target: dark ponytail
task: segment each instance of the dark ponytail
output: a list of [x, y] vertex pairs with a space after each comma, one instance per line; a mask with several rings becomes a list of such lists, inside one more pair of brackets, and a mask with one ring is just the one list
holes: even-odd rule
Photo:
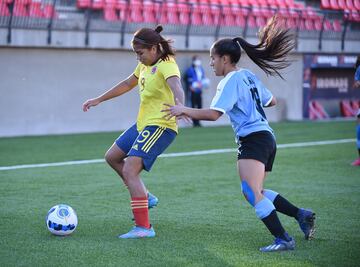
[[285, 68], [291, 63], [286, 58], [286, 56], [294, 47], [293, 37], [289, 30], [279, 27], [278, 19], [275, 15], [259, 33], [259, 38], [260, 42], [256, 45], [252, 45], [242, 38], [238, 37], [233, 39], [224, 39], [217, 41], [214, 45], [215, 53], [221, 56], [226, 54], [229, 55], [232, 63], [237, 63], [239, 60], [241, 55], [240, 51], [240, 47], [244, 50], [251, 60], [256, 64], [267, 74], [272, 76], [277, 75], [283, 79], [282, 75], [278, 71]]
[[157, 48], [159, 54], [161, 55], [160, 58], [164, 60], [168, 60], [170, 55], [171, 56], [175, 56], [175, 52], [173, 48], [171, 47], [170, 43], [172, 43], [172, 40], [166, 40], [166, 39], [162, 37], [160, 33], [162, 32], [163, 28], [160, 24], [155, 29], [143, 28], [135, 32], [134, 35], [132, 42], [132, 46], [138, 46], [142, 48], [150, 49], [154, 44]]

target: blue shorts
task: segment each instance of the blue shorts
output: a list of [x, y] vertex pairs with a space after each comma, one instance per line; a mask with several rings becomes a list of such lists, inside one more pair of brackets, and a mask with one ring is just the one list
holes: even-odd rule
[[121, 134], [116, 140], [115, 142], [119, 148], [129, 156], [134, 156], [139, 157], [143, 159], [143, 163], [145, 171], [150, 171], [150, 170], [156, 159], [173, 141], [176, 137], [177, 133], [171, 129], [154, 125], [152, 126], [147, 126], [140, 132], [137, 131], [136, 123], [134, 125]]

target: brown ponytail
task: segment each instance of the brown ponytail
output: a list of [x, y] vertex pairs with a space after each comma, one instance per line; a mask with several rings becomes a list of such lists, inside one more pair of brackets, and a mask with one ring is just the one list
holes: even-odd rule
[[277, 17], [274, 15], [264, 28], [259, 31], [259, 38], [260, 42], [255, 45], [249, 44], [244, 38], [239, 37], [232, 39], [223, 39], [216, 42], [213, 46], [215, 53], [221, 56], [226, 54], [230, 56], [232, 63], [237, 63], [241, 57], [240, 47], [243, 49], [253, 62], [259, 66], [265, 73], [272, 76], [277, 75], [283, 79], [282, 75], [278, 71], [285, 68], [291, 63], [286, 58], [287, 55], [294, 47], [293, 37], [289, 30], [279, 27], [279, 23]]
[[166, 40], [166, 39], [162, 37], [160, 33], [162, 32], [163, 28], [160, 24], [155, 29], [143, 28], [135, 32], [133, 37], [132, 44], [134, 46], [138, 46], [142, 48], [150, 49], [154, 44], [157, 48], [159, 54], [161, 54], [160, 58], [164, 60], [168, 60], [169, 56], [173, 56], [176, 54], [170, 44], [173, 40]]

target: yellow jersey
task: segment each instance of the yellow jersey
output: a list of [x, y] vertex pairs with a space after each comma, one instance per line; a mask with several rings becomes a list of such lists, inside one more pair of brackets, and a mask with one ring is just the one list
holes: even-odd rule
[[137, 129], [140, 133], [146, 126], [155, 125], [169, 128], [177, 132], [178, 130], [177, 124], [174, 117], [169, 120], [162, 118], [166, 114], [160, 111], [165, 108], [164, 103], [174, 105], [174, 96], [172, 91], [166, 81], [169, 77], [175, 76], [180, 78], [180, 72], [176, 62], [171, 56], [168, 60], [159, 59], [153, 66], [147, 66], [141, 63], [138, 64], [133, 74], [138, 78], [138, 82], [140, 99], [140, 106], [137, 121]]

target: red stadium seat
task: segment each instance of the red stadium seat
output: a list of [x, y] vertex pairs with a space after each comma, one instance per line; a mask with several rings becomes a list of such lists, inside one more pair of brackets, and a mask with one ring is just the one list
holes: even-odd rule
[[18, 16], [25, 17], [29, 16], [29, 13], [27, 7], [24, 3], [20, 1], [16, 1], [14, 5], [13, 14], [14, 16]]
[[143, 14], [144, 22], [149, 23], [156, 23], [157, 21], [155, 9], [155, 5], [149, 2], [144, 2], [143, 7]]
[[116, 13], [116, 11], [114, 7], [115, 6], [106, 6], [104, 9], [104, 19], [107, 21], [117, 21], [119, 19]]
[[339, 10], [340, 8], [338, 4], [337, 0], [330, 0], [330, 3], [331, 9], [335, 10]]
[[0, 2], [0, 16], [10, 16], [10, 13], [8, 8], [6, 2]]
[[346, 6], [347, 8], [345, 9], [354, 10], [355, 8], [353, 4], [353, 1], [351, 0], [346, 0]]
[[194, 25], [201, 25], [203, 24], [201, 10], [200, 10], [197, 8], [196, 7], [193, 11], [192, 15], [191, 16], [191, 24]]
[[139, 23], [144, 22], [143, 14], [142, 9], [142, 4], [138, 3], [131, 3], [130, 16], [128, 17], [128, 21], [131, 22]]
[[353, 0], [353, 3], [356, 10], [360, 11], [360, 0]]
[[76, 4], [77, 8], [81, 9], [83, 8], [87, 8], [91, 7], [91, 0], [77, 0]]
[[103, 9], [105, 6], [105, 1], [103, 0], [92, 0], [92, 8], [95, 9]]
[[345, 117], [353, 117], [355, 115], [357, 110], [354, 111], [349, 100], [344, 100], [340, 101], [340, 111], [342, 116]]
[[338, 4], [339, 8], [344, 10], [347, 9], [346, 3], [345, 0], [338, 0]]
[[342, 26], [340, 21], [338, 20], [334, 20], [333, 23], [333, 29], [335, 32], [339, 32], [342, 31]]
[[29, 16], [32, 17], [40, 18], [44, 17], [43, 11], [41, 7], [41, 3], [42, 2], [34, 1], [30, 4], [29, 9]]
[[331, 6], [329, 0], [321, 0], [320, 8], [321, 7], [323, 9], [331, 9]]
[[47, 18], [57, 18], [58, 16], [58, 15], [55, 10], [54, 6], [51, 4], [44, 4], [43, 9], [44, 17]]
[[256, 22], [256, 18], [251, 14], [250, 14], [247, 21], [247, 25], [251, 28], [256, 28], [257, 26]]
[[165, 7], [165, 11], [167, 16], [168, 23], [173, 24], [175, 25], [180, 23], [178, 14], [178, 10], [176, 5], [177, 4], [169, 2], [171, 3], [167, 3], [164, 7], [163, 5], [163, 10]]
[[183, 25], [188, 25], [190, 22], [190, 7], [188, 5], [179, 3], [178, 5], [177, 3], [177, 8], [179, 15], [179, 23]]

